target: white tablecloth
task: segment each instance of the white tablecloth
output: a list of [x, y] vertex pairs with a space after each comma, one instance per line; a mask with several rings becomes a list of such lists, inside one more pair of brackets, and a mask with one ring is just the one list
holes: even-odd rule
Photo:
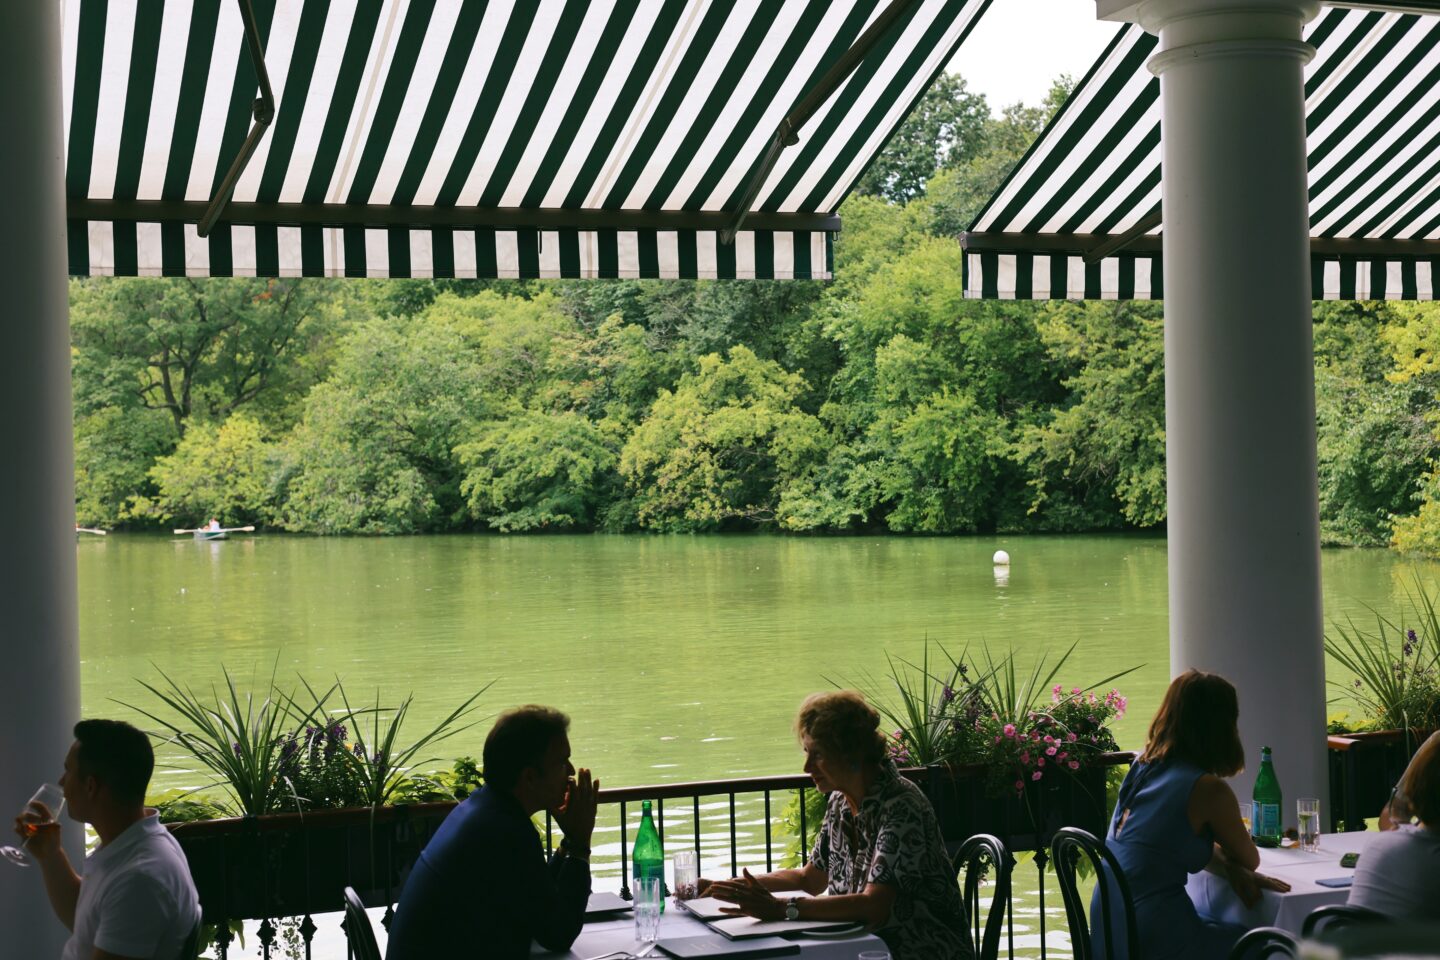
[[1246, 927], [1277, 926], [1299, 935], [1306, 915], [1319, 906], [1346, 903], [1350, 889], [1320, 886], [1316, 880], [1351, 876], [1355, 871], [1339, 866], [1340, 855], [1349, 852], [1362, 853], [1376, 833], [1372, 831], [1321, 835], [1318, 853], [1308, 853], [1293, 849], [1260, 849], [1261, 873], [1285, 880], [1292, 886], [1287, 893], [1264, 890], [1261, 901], [1253, 908], [1245, 908], [1225, 878], [1207, 871], [1192, 875], [1187, 884], [1187, 891], [1202, 917]]
[[[569, 952], [564, 954], [539, 952], [538, 948], [532, 948], [532, 955], [559, 958], [589, 958], [620, 950], [637, 951], [633, 918], [627, 915], [621, 919], [587, 923]], [[796, 937], [802, 960], [854, 960], [861, 951], [886, 949], [883, 941], [870, 933], [838, 940]], [[659, 933], [660, 940], [713, 933], [706, 925], [681, 909], [677, 909], [672, 901], [668, 903], [661, 919]]]

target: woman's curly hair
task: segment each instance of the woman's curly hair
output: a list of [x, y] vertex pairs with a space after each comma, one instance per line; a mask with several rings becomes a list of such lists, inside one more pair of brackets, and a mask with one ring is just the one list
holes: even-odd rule
[[795, 720], [795, 732], [800, 739], [809, 739], [826, 756], [861, 765], [881, 763], [885, 755], [886, 742], [883, 734], [879, 731], [880, 715], [856, 689], [811, 694], [802, 704]]

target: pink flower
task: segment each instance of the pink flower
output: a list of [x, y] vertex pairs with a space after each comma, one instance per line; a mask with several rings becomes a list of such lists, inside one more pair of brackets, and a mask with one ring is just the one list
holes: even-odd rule
[[1058, 683], [1053, 687], [1052, 692], [1057, 696], [1061, 694], [1063, 689], [1061, 684]]
[[1024, 784], [1024, 780], [1017, 780], [1014, 785], [1017, 792], [1023, 792]]
[[1003, 727], [1003, 732], [1006, 737], [1014, 737], [1016, 733], [1016, 729], [1014, 724], [1008, 723]]
[[994, 742], [998, 744], [999, 743], [1001, 742], [1002, 738], [999, 734], [994, 737]]
[[1043, 738], [1046, 743], [1051, 744], [1055, 743], [1055, 738], [1051, 735], [1047, 735]]
[[1072, 694], [1077, 695], [1081, 694], [1082, 692], [1081, 688], [1075, 686], [1072, 690]]
[[1040, 733], [1037, 731], [1031, 732], [1031, 739], [1034, 741], [1039, 741], [1041, 737]]
[[1058, 761], [1062, 761], [1066, 759], [1068, 755], [1068, 752], [1060, 752], [1056, 758]]
[[1041, 767], [1045, 766], [1045, 757], [1038, 757], [1036, 760], [1036, 766]]
[[1071, 770], [1078, 770], [1080, 765], [1078, 761], [1071, 760], [1073, 761], [1069, 761], [1068, 765]]
[[1055, 756], [1057, 749], [1055, 746], [1049, 746], [1045, 752], [1047, 756]]
[[1037, 781], [1041, 779], [1043, 775], [1042, 772], [1037, 770], [1032, 774], [1031, 779], [1033, 781]]
[[1072, 731], [1067, 734], [1067, 738], [1069, 742], [1075, 742], [1078, 738], [1076, 734]]
[[1028, 765], [1030, 762], [1030, 755], [1028, 751], [1023, 751], [1020, 755], [1020, 762], [1024, 765]]

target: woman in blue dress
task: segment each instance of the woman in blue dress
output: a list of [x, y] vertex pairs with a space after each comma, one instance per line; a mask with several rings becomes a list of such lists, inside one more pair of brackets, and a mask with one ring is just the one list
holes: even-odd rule
[[[1258, 900], [1261, 889], [1289, 890], [1285, 882], [1257, 874], [1259, 854], [1242, 820], [1237, 799], [1225, 779], [1243, 770], [1244, 753], [1238, 730], [1238, 701], [1234, 686], [1220, 676], [1190, 669], [1173, 680], [1150, 727], [1147, 745], [1123, 783], [1105, 842], [1123, 869], [1134, 901], [1142, 960], [1204, 960], [1226, 956], [1243, 929], [1203, 921], [1185, 890], [1187, 875], [1207, 868], [1226, 875], [1247, 906]], [[1124, 960], [1141, 960], [1127, 955], [1123, 911], [1117, 889], [1106, 870], [1105, 881], [1110, 888], [1112, 951], [1106, 950], [1098, 885], [1091, 904], [1092, 940], [1095, 956]]]

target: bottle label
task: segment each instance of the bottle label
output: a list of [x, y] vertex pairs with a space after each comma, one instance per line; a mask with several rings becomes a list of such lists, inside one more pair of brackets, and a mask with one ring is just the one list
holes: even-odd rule
[[1281, 834], [1280, 815], [1280, 804], [1256, 802], [1254, 806], [1253, 815], [1253, 826], [1252, 835], [1258, 837], [1276, 837]]

